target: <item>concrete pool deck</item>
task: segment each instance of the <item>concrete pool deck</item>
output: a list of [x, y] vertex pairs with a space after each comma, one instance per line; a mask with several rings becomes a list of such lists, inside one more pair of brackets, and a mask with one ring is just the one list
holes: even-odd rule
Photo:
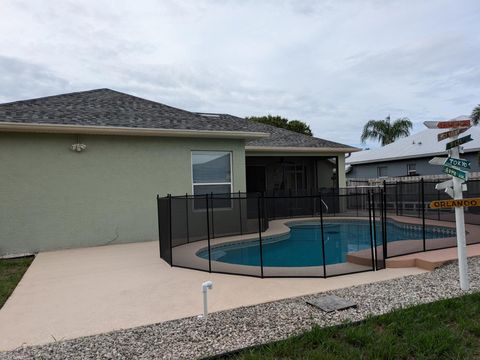
[[241, 276], [217, 274], [171, 267], [159, 258], [157, 241], [47, 252], [38, 254], [22, 280], [0, 312], [0, 350], [10, 350], [22, 345], [33, 345], [166, 321], [199, 314], [202, 310], [201, 283], [206, 280], [212, 280], [215, 286], [209, 294], [209, 311], [217, 311], [347, 287], [354, 285], [376, 282], [426, 272], [416, 267], [387, 269], [376, 272], [368, 272], [325, 279], [319, 278], [277, 278], [263, 279]]

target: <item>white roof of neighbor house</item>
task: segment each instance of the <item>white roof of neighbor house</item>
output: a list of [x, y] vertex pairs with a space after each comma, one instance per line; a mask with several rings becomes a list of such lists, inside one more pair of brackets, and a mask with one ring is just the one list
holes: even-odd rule
[[[445, 145], [450, 140], [437, 141], [437, 134], [447, 131], [449, 129], [426, 129], [420, 132], [398, 140], [383, 147], [354, 153], [349, 157], [345, 159], [346, 163], [351, 165], [398, 160], [431, 156], [446, 154]], [[474, 127], [469, 129], [460, 135], [460, 137], [468, 135], [472, 135], [473, 140], [463, 145], [465, 152], [480, 151], [480, 127]], [[465, 115], [451, 120], [469, 119]]]

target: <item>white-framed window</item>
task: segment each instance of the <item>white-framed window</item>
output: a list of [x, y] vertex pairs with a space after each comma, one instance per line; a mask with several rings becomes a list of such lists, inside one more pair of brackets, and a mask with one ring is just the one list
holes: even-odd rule
[[232, 153], [228, 151], [192, 151], [192, 195], [217, 194], [229, 194], [233, 191], [232, 184]]
[[407, 174], [410, 175], [416, 175], [416, 164], [414, 163], [410, 163], [412, 164], [407, 164]]
[[388, 167], [386, 166], [380, 166], [378, 167], [377, 168], [377, 177], [386, 177], [388, 173], [388, 171], [387, 173]]

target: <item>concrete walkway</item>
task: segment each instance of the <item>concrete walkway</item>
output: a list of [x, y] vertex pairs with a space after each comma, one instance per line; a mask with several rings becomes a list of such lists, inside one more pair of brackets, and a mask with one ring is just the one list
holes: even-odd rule
[[216, 311], [319, 292], [425, 272], [419, 268], [391, 269], [325, 279], [262, 279], [232, 275], [210, 274], [198, 271], [170, 267], [159, 258], [157, 241], [48, 252], [39, 254], [10, 298], [0, 312], [0, 350], [10, 350], [22, 345], [33, 345], [165, 321], [199, 314], [202, 310], [201, 283], [206, 280], [214, 281], [214, 288], [210, 294], [210, 311]]

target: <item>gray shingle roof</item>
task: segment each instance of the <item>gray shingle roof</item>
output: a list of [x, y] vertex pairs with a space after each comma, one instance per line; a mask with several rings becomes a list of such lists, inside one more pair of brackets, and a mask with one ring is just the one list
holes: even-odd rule
[[42, 124], [92, 126], [185, 130], [264, 132], [272, 135], [268, 137], [249, 141], [247, 146], [272, 147], [349, 148], [353, 147], [322, 139], [308, 136], [268, 125], [257, 123], [231, 115], [223, 114], [204, 114], [190, 112], [127, 94], [108, 89], [98, 89], [33, 99], [0, 104], [0, 123], [4, 122], [28, 124]]
[[243, 123], [250, 131], [271, 133], [271, 137], [252, 140], [247, 142], [247, 146], [280, 147], [299, 147], [322, 148], [339, 148], [352, 149], [353, 147], [335, 142], [294, 132], [284, 129], [265, 124], [259, 123], [234, 116], [225, 114], [219, 114], [221, 119], [226, 119], [233, 123], [237, 123], [239, 127]]
[[78, 92], [8, 103], [0, 105], [0, 122], [31, 123], [42, 124], [125, 127], [132, 128], [173, 129], [192, 130], [233, 131], [248, 131], [237, 124], [224, 120], [213, 121], [193, 113], [109, 89], [99, 89], [87, 91]]

